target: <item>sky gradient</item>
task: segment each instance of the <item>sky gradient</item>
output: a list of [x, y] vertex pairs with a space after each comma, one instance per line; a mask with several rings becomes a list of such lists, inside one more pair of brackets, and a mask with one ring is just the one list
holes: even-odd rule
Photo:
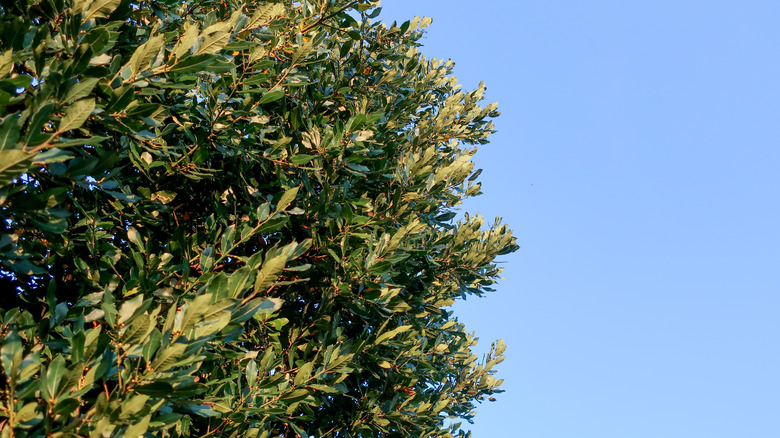
[[457, 315], [487, 348], [493, 339], [502, 338], [508, 343], [507, 360], [498, 367], [506, 392], [496, 402], [481, 405], [472, 429], [474, 437], [591, 438], [775, 438], [780, 436], [780, 353], [777, 346], [780, 329], [780, 209], [777, 202], [780, 180], [780, 64], [778, 57], [780, 2], [660, 1], [645, 4], [615, 1], [544, 1], [384, 0], [380, 20], [401, 22], [418, 15], [434, 18], [420, 51], [431, 57], [456, 61], [455, 74], [468, 90], [484, 80], [488, 87], [485, 103], [499, 101], [498, 131], [476, 156], [485, 195], [464, 205], [465, 211], [503, 217], [516, 234], [521, 250], [505, 258], [505, 273], [496, 293], [456, 306]]

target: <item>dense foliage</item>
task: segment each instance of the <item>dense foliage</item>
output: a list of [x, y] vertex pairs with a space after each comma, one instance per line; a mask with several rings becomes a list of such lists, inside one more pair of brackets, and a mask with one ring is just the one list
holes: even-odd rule
[[471, 157], [491, 132], [496, 105], [479, 106], [484, 88], [461, 92], [449, 62], [425, 59], [416, 49], [428, 18], [390, 25], [375, 20], [380, 10], [369, 0], [240, 1], [229, 0], [0, 0], [0, 308], [1, 362], [0, 409], [2, 437], [84, 436], [443, 437], [467, 435], [447, 417], [471, 420], [476, 403], [499, 391], [492, 367], [503, 358], [500, 341], [482, 361], [470, 351], [476, 341], [446, 308], [457, 298], [488, 292], [500, 271], [493, 260], [517, 248], [507, 227], [470, 216], [453, 223], [460, 200], [481, 192]]

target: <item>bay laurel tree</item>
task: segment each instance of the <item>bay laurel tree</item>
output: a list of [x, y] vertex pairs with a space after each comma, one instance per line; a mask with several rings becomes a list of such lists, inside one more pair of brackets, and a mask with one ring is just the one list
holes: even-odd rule
[[453, 63], [427, 59], [418, 51], [419, 41], [430, 20], [417, 18], [401, 24], [380, 22], [378, 3], [367, 0], [242, 1], [225, 0], [1, 0], [0, 5], [0, 331], [0, 430], [3, 437], [202, 436], [247, 437], [447, 437], [468, 435], [448, 418], [472, 419], [476, 403], [499, 391], [493, 368], [503, 358], [501, 341], [480, 361], [471, 350], [476, 341], [447, 309], [459, 297], [484, 294], [500, 275], [494, 259], [518, 248], [507, 227], [472, 215], [453, 220], [461, 200], [481, 193], [472, 156], [493, 130], [496, 105], [480, 106], [484, 87], [464, 92], [452, 74]]

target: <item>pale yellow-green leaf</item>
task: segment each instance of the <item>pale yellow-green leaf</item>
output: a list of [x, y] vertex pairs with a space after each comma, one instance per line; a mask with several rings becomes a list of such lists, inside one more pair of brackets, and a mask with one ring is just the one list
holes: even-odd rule
[[70, 107], [66, 111], [60, 122], [60, 125], [58, 130], [60, 133], [79, 128], [87, 119], [95, 108], [96, 106], [94, 99], [84, 99], [76, 102]]
[[375, 344], [380, 344], [385, 341], [392, 339], [399, 334], [407, 331], [413, 326], [409, 325], [403, 325], [394, 329], [379, 336], [375, 342]]
[[0, 55], [0, 79], [11, 73], [13, 66], [12, 58], [13, 54], [12, 48], [8, 50], [4, 51], [2, 55]]
[[258, 45], [251, 53], [249, 57], [249, 63], [252, 63], [261, 59], [265, 57], [267, 52], [266, 51], [264, 47]]
[[373, 131], [369, 130], [362, 130], [360, 131], [359, 131], [357, 137], [356, 135], [355, 141], [364, 141], [369, 139], [374, 135]]
[[124, 432], [123, 436], [130, 438], [141, 437], [145, 434], [149, 426], [151, 414], [144, 417], [138, 422], [128, 427]]
[[220, 22], [207, 27], [202, 33], [204, 37], [196, 53], [197, 54], [214, 54], [223, 48], [229, 43], [231, 34], [230, 33], [232, 26], [229, 22]]
[[278, 254], [277, 256], [266, 260], [263, 264], [255, 279], [254, 289], [255, 293], [263, 292], [274, 283], [274, 282], [279, 276], [283, 270], [287, 262], [287, 257]]
[[127, 231], [127, 236], [130, 242], [132, 242], [137, 247], [143, 251], [144, 243], [137, 229], [133, 227], [129, 227]]
[[420, 16], [415, 16], [410, 22], [409, 29], [407, 30], [412, 31], [413, 31], [417, 29], [420, 21]]
[[270, 4], [266, 4], [259, 6], [253, 14], [245, 28], [249, 30], [266, 25], [275, 18], [280, 16], [285, 12], [284, 5], [280, 3], [272, 3]]
[[177, 193], [172, 191], [159, 191], [152, 194], [151, 199], [153, 201], [157, 201], [163, 204], [167, 204], [173, 200], [176, 197]]
[[184, 31], [172, 49], [172, 53], [174, 58], [178, 59], [185, 55], [194, 45], [199, 35], [199, 28], [197, 24], [188, 22], [184, 26]]
[[102, 65], [110, 63], [112, 59], [110, 55], [108, 54], [101, 54], [90, 59], [89, 64], [90, 65]]
[[128, 399], [125, 399], [121, 406], [121, 412], [120, 417], [126, 418], [131, 416], [139, 412], [143, 409], [150, 397], [150, 396], [142, 394], [138, 394]]
[[118, 7], [122, 0], [94, 0], [87, 10], [84, 16], [84, 20], [88, 20], [94, 18], [102, 18], [107, 17]]
[[71, 7], [72, 13], [74, 16], [77, 12], [78, 13], [84, 12], [89, 5], [94, 1], [92, 0], [73, 0]]
[[305, 43], [297, 49], [293, 55], [291, 63], [294, 65], [299, 63], [303, 61], [309, 55], [313, 49], [312, 43], [310, 41]]
[[299, 187], [295, 187], [287, 190], [280, 198], [277, 204], [275, 211], [277, 212], [284, 211], [291, 203], [295, 198], [298, 192]]
[[451, 400], [445, 399], [440, 401], [435, 405], [433, 409], [434, 413], [438, 413], [439, 412], [449, 405], [450, 401]]
[[132, 317], [135, 312], [143, 303], [143, 297], [140, 293], [131, 299], [124, 302], [121, 306], [119, 310], [119, 318], [118, 323], [121, 324], [127, 321]]
[[34, 420], [40, 421], [43, 417], [42, 413], [37, 411], [38, 403], [29, 403], [20, 408], [16, 413], [13, 426], [21, 424], [34, 422]]
[[158, 53], [164, 42], [162, 34], [151, 38], [136, 49], [125, 67], [129, 67], [132, 74], [134, 76], [139, 72], [145, 70], [151, 63], [154, 58]]

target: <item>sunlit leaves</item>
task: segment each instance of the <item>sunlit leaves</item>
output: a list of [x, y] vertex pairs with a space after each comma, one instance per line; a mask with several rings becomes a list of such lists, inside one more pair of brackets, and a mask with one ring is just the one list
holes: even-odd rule
[[282, 437], [464, 436], [458, 425], [445, 425], [445, 416], [472, 419], [476, 402], [500, 391], [493, 373], [504, 349], [500, 342], [482, 361], [470, 352], [477, 341], [445, 309], [460, 297], [485, 293], [501, 273], [494, 259], [517, 248], [506, 226], [466, 215], [455, 223], [461, 199], [480, 192], [470, 150], [460, 144], [483, 144], [491, 131], [496, 105], [479, 106], [484, 86], [467, 93], [452, 76], [452, 63], [425, 59], [417, 51], [426, 17], [395, 25], [378, 22], [376, 3], [369, 0], [290, 3], [168, 2], [128, 4], [114, 0], [50, 1], [0, 25], [21, 35], [0, 43], [0, 287], [8, 292], [0, 318], [0, 362], [6, 389], [0, 395], [1, 412], [15, 414], [2, 427], [18, 436], [49, 434], [186, 437], [200, 435]]

